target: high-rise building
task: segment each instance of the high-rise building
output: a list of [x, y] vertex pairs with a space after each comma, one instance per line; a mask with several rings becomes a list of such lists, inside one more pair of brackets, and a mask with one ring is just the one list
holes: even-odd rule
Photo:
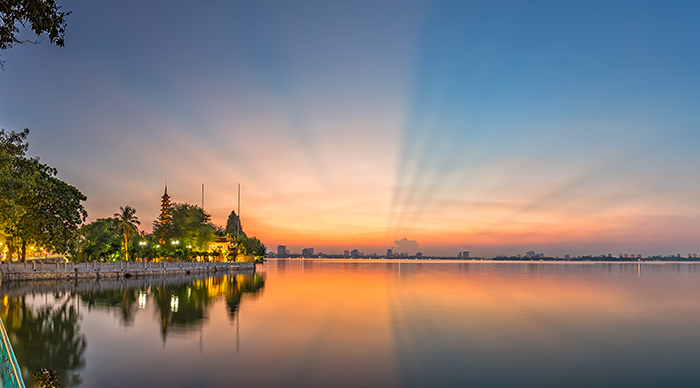
[[281, 258], [285, 258], [288, 257], [286, 246], [282, 245], [278, 245], [277, 250], [277, 257]]
[[470, 258], [469, 252], [468, 250], [464, 250], [462, 253], [462, 259], [465, 259], [466, 260]]
[[345, 248], [343, 255], [345, 258], [349, 258], [350, 256], [350, 252], [346, 249]]
[[415, 254], [415, 258], [417, 259], [421, 259], [423, 256], [422, 252], [418, 252]]
[[302, 251], [302, 257], [307, 258], [309, 258], [313, 256], [314, 250], [313, 248], [303, 248]]
[[387, 252], [386, 254], [387, 258], [391, 258], [393, 253], [393, 251], [390, 247], [388, 250], [387, 248]]
[[351, 251], [351, 257], [354, 258], [358, 258], [360, 255], [359, 251], [356, 249], [355, 249]]

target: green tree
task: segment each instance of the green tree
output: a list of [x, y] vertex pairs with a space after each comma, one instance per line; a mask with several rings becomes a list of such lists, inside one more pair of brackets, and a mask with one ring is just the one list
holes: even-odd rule
[[240, 219], [238, 215], [233, 210], [228, 217], [226, 226], [225, 231], [228, 235], [235, 236], [239, 235], [246, 236], [245, 232], [244, 232], [241, 224], [240, 223]]
[[237, 236], [239, 237], [232, 236], [234, 248], [229, 254], [229, 256], [234, 257], [240, 254], [243, 255], [251, 255], [257, 257], [264, 257], [266, 254], [266, 246], [256, 237]]
[[18, 133], [13, 131], [7, 132], [0, 128], [0, 191], [3, 195], [0, 195], [0, 230], [6, 230], [17, 223], [19, 219], [26, 211], [20, 203], [20, 199], [36, 185], [37, 174], [39, 173], [39, 165], [38, 158], [26, 158], [26, 152], [28, 148], [27, 137], [30, 130], [26, 129]]
[[29, 131], [26, 129], [19, 133], [0, 130], [0, 186], [2, 194], [0, 198], [0, 229], [7, 239], [11, 257], [17, 244], [21, 247], [20, 258], [24, 261], [27, 244], [38, 244], [57, 253], [66, 253], [75, 242], [76, 232], [87, 216], [81, 202], [86, 200], [85, 196], [76, 188], [56, 178], [57, 170], [39, 162], [39, 158], [26, 158], [28, 146], [26, 139]]
[[36, 244], [48, 250], [58, 253], [65, 253], [75, 245], [78, 229], [87, 216], [81, 202], [86, 200], [85, 196], [76, 188], [55, 177], [57, 170], [39, 163], [38, 168], [39, 172], [32, 188], [23, 193], [17, 202], [22, 207], [23, 213], [19, 218], [16, 224], [9, 228], [11, 236], [21, 244], [20, 260], [25, 260], [27, 244]]
[[[37, 36], [45, 33], [48, 35], [50, 42], [60, 47], [64, 46], [65, 29], [66, 25], [65, 18], [72, 12], [60, 12], [61, 7], [57, 5], [54, 0], [2, 0], [0, 3], [0, 49], [7, 49], [23, 43], [38, 43], [38, 41], [24, 40], [18, 39], [19, 27], [25, 27], [29, 26]], [[4, 66], [4, 61], [0, 61], [0, 66]]]
[[138, 219], [135, 215], [136, 210], [132, 207], [128, 205], [124, 207], [120, 207], [120, 212], [113, 215], [118, 220], [117, 228], [123, 235], [124, 240], [124, 244], [125, 260], [128, 261], [129, 259], [128, 253], [129, 247], [129, 239], [132, 233], [138, 233], [138, 227], [135, 225], [140, 225], [140, 221]]
[[108, 260], [116, 256], [121, 248], [121, 237], [117, 232], [118, 225], [119, 221], [115, 218], [101, 218], [89, 224], [83, 225], [79, 230], [79, 242], [77, 248], [77, 258], [82, 261]]
[[198, 206], [185, 203], [174, 203], [172, 210], [172, 220], [173, 236], [180, 242], [179, 246], [184, 247], [190, 245], [195, 248], [201, 250], [207, 250], [210, 243], [214, 241], [216, 228], [211, 222], [211, 216]]

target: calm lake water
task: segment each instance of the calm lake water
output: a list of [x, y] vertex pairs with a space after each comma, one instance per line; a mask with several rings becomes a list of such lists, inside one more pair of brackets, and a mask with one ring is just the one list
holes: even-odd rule
[[122, 281], [3, 284], [1, 313], [29, 388], [35, 385], [32, 373], [44, 367], [57, 371], [65, 387], [231, 387], [239, 386], [344, 387], [515, 387], [695, 387], [700, 385], [700, 264], [674, 263], [526, 263], [413, 261], [269, 260], [254, 273]]

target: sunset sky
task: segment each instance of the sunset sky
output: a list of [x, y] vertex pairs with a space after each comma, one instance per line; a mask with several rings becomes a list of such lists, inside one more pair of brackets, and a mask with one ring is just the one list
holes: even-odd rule
[[235, 207], [237, 184], [242, 186], [242, 222], [247, 234], [257, 236], [273, 251], [279, 243], [296, 252], [307, 246], [326, 253], [349, 249], [383, 253], [401, 238], [417, 241], [424, 255], [453, 255], [466, 248], [475, 256], [513, 255], [534, 249], [549, 256], [619, 253], [652, 254], [700, 253], [700, 2], [590, 1], [292, 1], [188, 2], [166, 1], [59, 1], [68, 15], [65, 47], [27, 44], [0, 52], [6, 70], [0, 72], [0, 128], [17, 131], [29, 127], [30, 155], [37, 155], [87, 196], [88, 221], [113, 215], [120, 206], [132, 205], [147, 232], [158, 214], [165, 181], [173, 201], [201, 204], [201, 184], [205, 184], [205, 208], [220, 226]]

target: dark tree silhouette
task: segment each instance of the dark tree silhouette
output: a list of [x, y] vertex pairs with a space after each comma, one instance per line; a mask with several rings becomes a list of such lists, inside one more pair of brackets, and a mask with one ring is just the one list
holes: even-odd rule
[[[0, 49], [6, 49], [11, 48], [18, 44], [27, 43], [40, 43], [36, 40], [20, 40], [17, 36], [20, 31], [20, 27], [29, 27], [38, 36], [45, 33], [47, 34], [51, 43], [60, 47], [64, 46], [65, 29], [66, 25], [65, 18], [72, 12], [61, 12], [61, 6], [58, 6], [54, 0], [2, 0], [0, 3]], [[0, 61], [0, 66], [4, 66], [4, 61]]]

